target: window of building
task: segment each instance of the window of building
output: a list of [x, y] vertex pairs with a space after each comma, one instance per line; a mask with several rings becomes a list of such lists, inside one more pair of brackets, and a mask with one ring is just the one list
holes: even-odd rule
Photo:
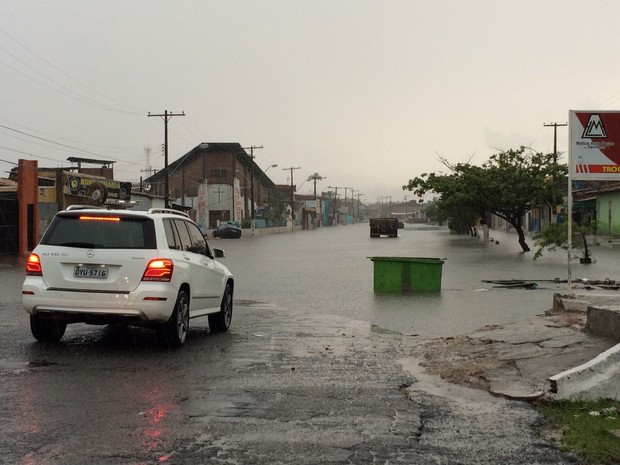
[[216, 178], [226, 178], [227, 176], [227, 169], [217, 168], [215, 169], [211, 169], [211, 177]]

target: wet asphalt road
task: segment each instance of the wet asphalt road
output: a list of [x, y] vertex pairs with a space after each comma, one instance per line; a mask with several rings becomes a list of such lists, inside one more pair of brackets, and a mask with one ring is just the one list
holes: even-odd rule
[[[370, 318], [357, 318], [344, 314], [309, 312], [302, 304], [286, 306], [271, 298], [248, 298], [247, 292], [238, 294], [231, 330], [225, 334], [210, 334], [206, 320], [193, 320], [186, 347], [175, 352], [159, 348], [154, 334], [146, 330], [72, 325], [60, 345], [44, 345], [33, 341], [20, 301], [22, 262], [5, 258], [0, 264], [1, 301], [0, 352], [0, 464], [38, 465], [239, 464], [366, 464], [375, 463], [498, 464], [552, 464], [575, 463], [535, 432], [541, 418], [527, 404], [492, 397], [484, 392], [447, 384], [421, 373], [411, 355], [418, 337], [376, 325]], [[285, 255], [273, 258], [272, 267], [290, 258]], [[230, 268], [240, 259], [231, 253]]]

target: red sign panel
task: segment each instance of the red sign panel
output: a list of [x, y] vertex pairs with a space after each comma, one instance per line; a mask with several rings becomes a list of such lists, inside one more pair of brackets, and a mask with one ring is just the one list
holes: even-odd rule
[[620, 112], [598, 111], [570, 111], [569, 116], [569, 125], [570, 139], [569, 154], [572, 179], [581, 180], [620, 180]]

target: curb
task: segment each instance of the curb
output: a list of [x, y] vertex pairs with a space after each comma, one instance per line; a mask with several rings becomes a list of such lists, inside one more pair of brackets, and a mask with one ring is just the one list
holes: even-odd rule
[[[617, 344], [588, 362], [555, 375], [549, 378], [552, 393], [556, 394], [558, 398], [581, 398], [586, 397], [591, 398], [591, 391], [597, 386], [604, 384], [612, 378], [620, 376], [620, 344]], [[616, 398], [620, 395], [616, 392]]]

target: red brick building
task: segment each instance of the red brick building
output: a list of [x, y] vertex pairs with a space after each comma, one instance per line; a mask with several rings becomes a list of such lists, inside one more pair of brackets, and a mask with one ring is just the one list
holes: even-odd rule
[[163, 169], [144, 181], [146, 189], [150, 192], [165, 197], [166, 174], [168, 178], [168, 194], [170, 206], [189, 210], [199, 225], [209, 229], [216, 227], [219, 221], [232, 221], [241, 222], [245, 219], [250, 219], [257, 206], [281, 201], [275, 185], [239, 143], [209, 143], [200, 144]]

